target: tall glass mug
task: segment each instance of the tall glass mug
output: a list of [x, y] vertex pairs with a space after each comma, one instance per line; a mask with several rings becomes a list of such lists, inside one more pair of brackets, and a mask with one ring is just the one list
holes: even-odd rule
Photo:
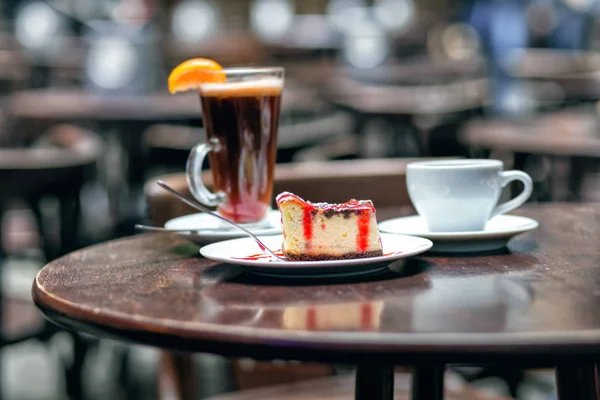
[[[236, 223], [247, 224], [264, 222], [271, 207], [274, 171], [277, 149], [277, 136], [284, 76], [284, 68], [275, 67], [271, 68], [248, 68], [230, 69], [214, 72], [227, 75], [224, 83], [202, 83], [199, 88], [207, 142], [198, 144], [192, 149], [187, 162], [187, 180], [191, 192], [198, 201], [207, 206], [212, 207], [216, 206], [219, 214]], [[214, 193], [209, 191], [202, 181], [202, 165], [207, 154], [214, 181]]]

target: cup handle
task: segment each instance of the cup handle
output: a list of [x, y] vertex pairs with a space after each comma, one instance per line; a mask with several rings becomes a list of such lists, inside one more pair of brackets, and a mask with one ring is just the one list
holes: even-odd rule
[[518, 180], [524, 183], [524, 190], [515, 198], [497, 206], [493, 211], [490, 217], [490, 219], [495, 216], [508, 212], [519, 207], [531, 196], [533, 189], [533, 183], [531, 177], [524, 172], [515, 170], [502, 172], [500, 174], [500, 184], [502, 188], [506, 187], [510, 182]]
[[191, 151], [186, 164], [186, 177], [190, 191], [195, 198], [201, 203], [207, 206], [212, 207], [216, 206], [226, 201], [227, 197], [224, 192], [219, 192], [213, 193], [207, 189], [202, 180], [202, 167], [205, 157], [211, 151], [218, 150], [220, 145], [218, 139], [214, 138], [207, 142], [196, 145]]

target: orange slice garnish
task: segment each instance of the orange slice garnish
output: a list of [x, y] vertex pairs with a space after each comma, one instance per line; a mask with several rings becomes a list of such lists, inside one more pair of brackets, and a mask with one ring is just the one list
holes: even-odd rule
[[193, 89], [197, 89], [200, 84], [205, 83], [221, 83], [226, 81], [226, 76], [221, 65], [214, 61], [209, 59], [199, 58], [195, 58], [183, 62], [173, 69], [168, 79], [169, 90], [172, 94]]

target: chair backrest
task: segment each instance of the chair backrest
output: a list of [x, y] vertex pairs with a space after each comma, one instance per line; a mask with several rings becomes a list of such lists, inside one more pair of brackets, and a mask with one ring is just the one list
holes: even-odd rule
[[[80, 239], [78, 219], [80, 215], [80, 195], [83, 185], [93, 180], [96, 165], [103, 153], [102, 141], [96, 134], [72, 125], [58, 125], [41, 135], [32, 147], [0, 149], [0, 184], [3, 189], [0, 193], [0, 217], [7, 202], [17, 199], [25, 201], [34, 212], [40, 233], [45, 238], [42, 242], [43, 251], [47, 261], [80, 247]], [[44, 197], [55, 197], [59, 205], [57, 215], [60, 227], [58, 241], [48, 240], [47, 231], [44, 227], [40, 203]], [[8, 245], [5, 243], [0, 243], [0, 247]]]
[[278, 165], [276, 169], [274, 188], [275, 194], [285, 191], [294, 193], [310, 201], [317, 202], [325, 201], [332, 203], [344, 202], [352, 198], [372, 200], [376, 207], [404, 206], [410, 204], [405, 182], [406, 164], [415, 159], [366, 159], [362, 160], [345, 160], [312, 162]]
[[[398, 207], [411, 205], [405, 184], [406, 174], [406, 165], [410, 162], [424, 159], [406, 158], [390, 158], [383, 159], [345, 160], [335, 161], [280, 164], [276, 165], [274, 188], [275, 194], [285, 191], [292, 192], [310, 201], [344, 202], [352, 198], [371, 199], [376, 207]], [[158, 177], [147, 182], [145, 190], [150, 218], [154, 224], [162, 226], [170, 219], [196, 212], [193, 208], [187, 206], [164, 191], [156, 184], [156, 180], [161, 179], [176, 189], [189, 195], [185, 174], [178, 173]], [[203, 180], [210, 189], [212, 183], [212, 175], [209, 170], [203, 173]]]
[[56, 126], [41, 136], [32, 147], [0, 149], [0, 181], [4, 189], [0, 194], [0, 198], [50, 194], [59, 194], [66, 190], [77, 190], [81, 185], [87, 171], [95, 167], [103, 152], [102, 140], [95, 134], [72, 125], [64, 125]]

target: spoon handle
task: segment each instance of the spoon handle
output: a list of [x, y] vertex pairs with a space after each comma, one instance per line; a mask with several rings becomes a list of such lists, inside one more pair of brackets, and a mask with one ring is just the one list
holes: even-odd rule
[[154, 226], [143, 225], [141, 224], [135, 224], [135, 229], [147, 231], [164, 232], [191, 232], [196, 231], [193, 229], [172, 229]]
[[194, 201], [192, 201], [185, 196], [173, 189], [168, 185], [161, 180], [158, 180], [157, 183], [159, 186], [173, 195], [178, 198], [186, 204], [194, 208], [204, 212], [227, 223], [228, 224], [244, 232], [255, 240], [261, 249], [262, 251], [266, 251], [269, 253], [279, 261], [285, 261], [280, 257], [275, 254], [275, 253], [265, 246], [263, 242], [255, 235], [251, 232], [245, 228], [216, 213], [204, 206]]

